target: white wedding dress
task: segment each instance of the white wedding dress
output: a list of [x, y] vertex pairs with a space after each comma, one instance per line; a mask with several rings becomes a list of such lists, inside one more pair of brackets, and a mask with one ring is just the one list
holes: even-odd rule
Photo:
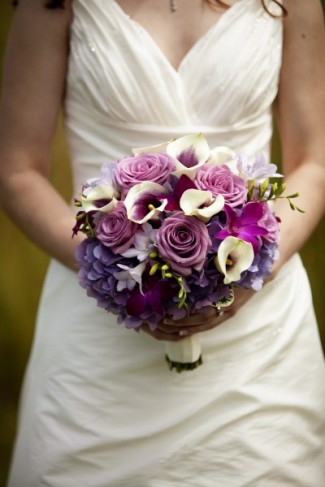
[[[235, 317], [213, 330], [202, 334], [204, 364], [195, 371], [179, 374], [169, 371], [164, 360], [164, 344], [143, 333], [136, 333], [116, 324], [115, 317], [98, 308], [79, 285], [76, 274], [54, 261], [50, 266], [41, 301], [34, 343], [22, 393], [19, 428], [9, 482], [12, 487], [322, 487], [325, 477], [325, 373], [308, 281], [300, 260], [296, 254], [283, 268], [275, 280], [269, 283], [244, 306]], [[71, 153], [76, 194], [86, 179], [97, 175], [100, 165], [129, 153], [132, 147], [156, 144], [176, 136], [203, 132], [211, 147], [222, 145], [251, 154], [262, 151], [268, 158], [272, 126], [271, 104], [276, 96], [281, 63], [282, 21], [271, 17], [264, 11], [260, 0], [240, 0], [223, 14], [221, 18], [190, 50], [177, 70], [173, 68], [147, 31], [127, 16], [118, 3], [112, 0], [73, 0], [74, 19], [71, 31], [71, 48], [66, 100], [66, 124]]]

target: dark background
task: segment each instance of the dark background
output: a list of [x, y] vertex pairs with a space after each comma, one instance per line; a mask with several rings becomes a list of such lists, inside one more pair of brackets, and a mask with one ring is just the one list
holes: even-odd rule
[[[15, 429], [18, 399], [23, 373], [31, 346], [36, 310], [42, 283], [48, 262], [48, 257], [27, 240], [21, 232], [0, 211], [0, 364], [0, 389], [1, 393], [0, 418], [0, 486], [4, 484], [7, 473], [8, 465]], [[324, 220], [302, 251], [302, 257], [310, 277], [313, 293], [315, 307], [324, 346], [325, 344], [324, 270], [324, 247], [325, 225]], [[59, 123], [54, 149], [51, 179], [54, 184], [68, 201], [71, 195], [70, 177], [67, 153], [61, 126]], [[2, 63], [5, 39], [7, 34], [12, 14], [12, 10], [9, 0], [0, 9], [0, 67]], [[273, 161], [280, 164], [280, 152], [279, 143], [275, 134], [273, 148]]]

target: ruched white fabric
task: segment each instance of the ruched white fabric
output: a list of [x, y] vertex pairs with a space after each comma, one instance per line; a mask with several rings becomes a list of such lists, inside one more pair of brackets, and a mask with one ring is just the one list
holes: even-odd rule
[[[76, 275], [56, 262], [51, 263], [41, 301], [33, 348], [23, 388], [19, 429], [9, 483], [12, 487], [322, 487], [325, 476], [325, 455], [324, 450], [325, 378], [323, 360], [307, 277], [297, 254], [283, 268], [275, 280], [269, 283], [246, 304], [236, 316], [214, 330], [202, 334], [204, 365], [193, 372], [178, 375], [169, 371], [164, 361], [164, 345], [144, 334], [126, 330], [117, 324], [113, 316], [98, 308], [79, 286]], [[115, 0], [73, 0], [74, 18], [71, 30], [71, 47], [66, 100], [66, 124], [76, 192], [87, 178], [95, 176], [101, 164], [121, 157], [133, 147], [155, 144], [180, 135], [203, 132], [211, 146], [226, 145], [238, 152], [264, 152], [268, 158], [272, 131], [271, 106], [276, 96], [281, 63], [282, 21], [271, 17], [264, 11], [260, 0], [239, 0], [190, 50], [176, 71], [148, 32], [128, 16]]]

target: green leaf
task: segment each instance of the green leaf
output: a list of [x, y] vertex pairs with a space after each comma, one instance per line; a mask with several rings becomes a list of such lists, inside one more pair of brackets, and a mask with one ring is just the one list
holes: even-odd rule
[[295, 207], [298, 212], [302, 213], [306, 213], [304, 210], [296, 206], [297, 207]]
[[286, 196], [288, 199], [295, 198], [299, 196], [299, 193], [298, 192], [287, 196]]
[[289, 200], [288, 199], [290, 207], [292, 210], [295, 210], [296, 208], [294, 204]]

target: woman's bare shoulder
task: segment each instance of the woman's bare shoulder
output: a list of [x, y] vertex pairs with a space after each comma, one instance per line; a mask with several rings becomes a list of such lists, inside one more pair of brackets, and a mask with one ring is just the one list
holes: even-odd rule
[[66, 0], [64, 9], [48, 9], [44, 7], [44, 0], [20, 0], [15, 10], [7, 42], [2, 81], [0, 111], [0, 138], [3, 144], [18, 149], [18, 139], [21, 146], [21, 152], [25, 154], [28, 146], [34, 154], [38, 151], [42, 153], [48, 152], [56, 126], [58, 113], [64, 95], [69, 49], [69, 30], [72, 16], [71, 9], [71, 2]]
[[325, 124], [325, 98], [324, 94], [325, 76], [325, 39], [323, 10], [320, 0], [287, 0], [283, 2], [289, 13], [284, 20], [284, 40], [283, 59], [278, 100], [280, 127], [284, 155], [288, 165], [294, 165], [294, 161], [302, 157], [303, 153], [313, 154], [313, 159], [323, 161], [324, 145], [323, 128]]

